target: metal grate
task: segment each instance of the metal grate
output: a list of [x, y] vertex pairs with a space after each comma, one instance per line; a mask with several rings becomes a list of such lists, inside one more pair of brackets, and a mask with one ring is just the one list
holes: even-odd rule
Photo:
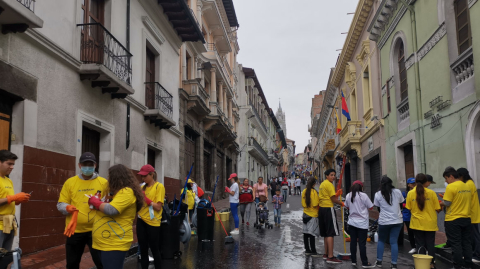
[[157, 82], [145, 82], [146, 86], [147, 85], [153, 86], [151, 85], [152, 83], [155, 87], [155, 93], [152, 97], [147, 96], [147, 100], [148, 98], [154, 98], [153, 102], [152, 102], [148, 99], [146, 104], [151, 104], [153, 103], [155, 105], [153, 107], [149, 107], [149, 109], [158, 109], [168, 116], [168, 117], [172, 118], [173, 114], [173, 97], [162, 85]]
[[16, 1], [20, 3], [24, 6], [31, 11], [34, 12], [35, 0], [18, 0]]

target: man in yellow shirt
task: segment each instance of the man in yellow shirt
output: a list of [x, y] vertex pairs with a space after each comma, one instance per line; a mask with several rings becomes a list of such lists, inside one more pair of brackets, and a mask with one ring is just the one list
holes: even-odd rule
[[68, 227], [74, 212], [78, 210], [78, 216], [77, 223], [74, 234], [67, 238], [66, 243], [66, 251], [67, 269], [78, 269], [80, 264], [83, 253], [86, 245], [89, 247], [92, 258], [97, 268], [103, 268], [100, 257], [99, 251], [92, 248], [92, 230], [95, 216], [99, 211], [90, 208], [88, 204], [89, 199], [86, 195], [96, 196], [106, 199], [108, 188], [108, 183], [106, 179], [99, 176], [95, 171], [97, 162], [93, 153], [85, 152], [80, 158], [78, 165], [81, 171], [80, 174], [68, 179], [64, 184], [57, 204], [57, 208], [62, 214], [66, 216], [66, 227]]
[[466, 184], [459, 179], [458, 173], [453, 167], [448, 167], [443, 174], [446, 183], [448, 184], [443, 198], [444, 200], [439, 204], [447, 207], [445, 217], [445, 229], [448, 240], [452, 248], [454, 268], [472, 268], [472, 250], [471, 239], [472, 235], [471, 218], [471, 199], [472, 195], [470, 190]]
[[15, 162], [18, 158], [15, 154], [7, 150], [0, 150], [0, 247], [9, 250], [11, 250], [15, 234], [14, 231], [4, 232], [4, 225], [3, 216], [15, 216], [15, 205], [18, 205], [24, 202], [28, 202], [31, 195], [21, 192], [15, 195], [12, 181], [8, 177], [13, 170]]
[[320, 236], [324, 238], [325, 253], [323, 257], [328, 263], [335, 264], [341, 263], [341, 261], [333, 256], [334, 240], [334, 236], [340, 235], [341, 231], [340, 231], [337, 223], [335, 210], [333, 209], [334, 203], [344, 206], [344, 204], [338, 200], [338, 195], [341, 195], [341, 189], [336, 194], [335, 188], [332, 182], [336, 179], [336, 173], [334, 169], [329, 169], [325, 171], [326, 181], [325, 179], [321, 184], [319, 188], [319, 220]]

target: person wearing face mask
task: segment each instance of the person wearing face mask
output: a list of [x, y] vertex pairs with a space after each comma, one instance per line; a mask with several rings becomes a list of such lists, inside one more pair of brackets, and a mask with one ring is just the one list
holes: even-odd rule
[[[81, 173], [68, 179], [64, 184], [57, 204], [57, 208], [62, 214], [66, 216], [66, 234], [69, 229], [73, 229], [67, 236], [65, 248], [66, 248], [66, 269], [79, 269], [82, 256], [86, 245], [89, 247], [92, 258], [97, 268], [103, 268], [99, 251], [92, 248], [92, 239], [93, 217], [98, 212], [88, 206], [88, 202], [89, 198], [86, 196], [99, 196], [101, 199], [107, 196], [108, 188], [108, 183], [106, 179], [98, 175], [95, 171], [97, 164], [95, 155], [89, 152], [85, 152], [80, 157], [78, 166]], [[76, 225], [72, 228], [70, 223], [73, 219], [77, 218]]]

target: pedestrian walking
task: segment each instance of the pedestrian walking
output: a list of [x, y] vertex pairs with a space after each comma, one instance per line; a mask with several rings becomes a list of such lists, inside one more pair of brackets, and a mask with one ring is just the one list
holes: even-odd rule
[[467, 186], [470, 190], [472, 195], [471, 202], [471, 212], [472, 234], [472, 261], [477, 263], [480, 262], [480, 233], [479, 229], [480, 217], [480, 208], [477, 190], [477, 188], [470, 175], [468, 170], [465, 168], [458, 168], [457, 171], [459, 175], [459, 179], [463, 181]]
[[444, 171], [443, 176], [447, 185], [443, 200], [440, 205], [447, 207], [445, 218], [445, 229], [447, 237], [452, 249], [453, 260], [454, 268], [472, 268], [472, 241], [471, 208], [472, 194], [467, 184], [460, 180], [458, 172], [453, 167], [449, 167]]
[[242, 218], [242, 224], [244, 224], [246, 218], [246, 223], [248, 227], [249, 225], [249, 221], [251, 209], [252, 204], [254, 200], [253, 197], [253, 190], [252, 186], [249, 185], [249, 181], [248, 179], [244, 179], [243, 184], [240, 188], [239, 200], [240, 204], [240, 211]]
[[288, 183], [287, 178], [283, 178], [285, 179], [280, 183], [282, 195], [285, 203], [287, 202], [288, 191], [289, 187], [288, 189]]
[[374, 205], [379, 208], [380, 214], [378, 221], [379, 226], [378, 231], [379, 237], [379, 241], [377, 245], [377, 257], [376, 266], [381, 267], [382, 265], [385, 243], [389, 240], [391, 248], [391, 268], [397, 268], [398, 250], [398, 239], [400, 231], [403, 226], [403, 217], [401, 211], [401, 205], [399, 205], [405, 201], [400, 190], [396, 189], [393, 185], [392, 181], [388, 176], [383, 176], [380, 183], [381, 185], [379, 191], [375, 193], [374, 200]]
[[108, 196], [108, 183], [106, 179], [98, 175], [95, 171], [97, 163], [96, 156], [89, 152], [85, 152], [80, 157], [78, 166], [80, 170], [79, 174], [66, 180], [62, 188], [57, 205], [57, 209], [67, 217], [65, 221], [67, 236], [65, 247], [66, 251], [66, 268], [71, 269], [78, 269], [86, 246], [90, 249], [91, 256], [97, 268], [104, 268], [101, 261], [100, 252], [92, 247], [92, 231], [94, 222], [92, 216], [97, 212], [92, 208], [91, 210], [88, 204], [89, 196], [93, 196], [97, 195], [101, 198]]
[[318, 193], [314, 188], [317, 182], [314, 177], [310, 177], [307, 183], [306, 188], [302, 193], [302, 198], [303, 216], [302, 214], [303, 227], [304, 241], [305, 253], [307, 256], [320, 257], [321, 255], [317, 253], [315, 243], [315, 237], [318, 237], [320, 235], [319, 226], [319, 198]]
[[284, 202], [284, 198], [281, 194], [280, 190], [278, 189], [276, 190], [276, 194], [272, 199], [272, 200], [274, 211], [274, 218], [275, 226], [280, 226], [281, 222], [281, 215], [282, 211], [281, 206]]
[[349, 216], [348, 221], [350, 238], [351, 238], [350, 248], [352, 265], [356, 266], [357, 262], [357, 240], [358, 244], [363, 268], [371, 268], [376, 266], [367, 261], [366, 246], [369, 224], [369, 214], [368, 210], [373, 208], [373, 204], [367, 195], [363, 191], [363, 183], [358, 180], [353, 183], [351, 188], [351, 192], [347, 194], [345, 201], [345, 205], [349, 210]]
[[408, 194], [406, 200], [406, 208], [411, 211], [411, 218], [410, 227], [414, 230], [416, 245], [420, 254], [426, 254], [428, 250], [428, 255], [432, 256], [433, 258], [431, 262], [431, 268], [435, 268], [435, 234], [438, 230], [437, 219], [437, 214], [442, 210], [438, 200], [436, 193], [425, 186], [429, 185], [426, 174], [420, 173], [415, 176], [415, 186]]
[[232, 173], [234, 174], [231, 174], [228, 180], [231, 181], [232, 184], [228, 190], [229, 195], [230, 193], [229, 199], [231, 212], [234, 219], [235, 229], [230, 233], [233, 234], [239, 234], [239, 219], [238, 215], [239, 197], [239, 188], [238, 184], [239, 180], [236, 173]]
[[255, 198], [255, 202], [257, 205], [260, 201], [259, 200], [259, 196], [264, 196], [268, 199], [267, 191], [268, 187], [266, 183], [265, 185], [263, 182], [263, 177], [259, 177], [256, 184], [253, 186]]
[[152, 255], [153, 255], [155, 268], [161, 268], [160, 237], [160, 227], [162, 218], [163, 206], [165, 195], [165, 189], [163, 185], [157, 181], [157, 174], [155, 170], [151, 165], [148, 164], [143, 166], [138, 174], [141, 176], [142, 180], [145, 184], [142, 188], [145, 203], [138, 213], [137, 223], [136, 227], [138, 242], [140, 247], [141, 257], [146, 257], [140, 261], [142, 269], [148, 269], [149, 261], [148, 249], [150, 248]]
[[301, 180], [298, 176], [295, 180], [295, 193], [299, 195], [301, 195]]
[[144, 196], [136, 178], [132, 171], [123, 165], [119, 164], [109, 167], [108, 174], [108, 189], [112, 197], [108, 204], [95, 196], [89, 197], [88, 204], [93, 206], [97, 211], [94, 217], [92, 233], [93, 243], [93, 248], [100, 251], [101, 260], [104, 269], [119, 269], [123, 268], [125, 257], [133, 241], [133, 224], [137, 212], [144, 206]]
[[325, 253], [323, 257], [329, 263], [334, 264], [341, 263], [342, 261], [333, 256], [334, 242], [334, 236], [339, 236], [340, 233], [336, 218], [336, 214], [333, 207], [334, 203], [339, 205], [344, 206], [344, 203], [338, 200], [338, 196], [342, 194], [342, 190], [341, 189], [335, 192], [335, 188], [332, 182], [336, 179], [336, 173], [334, 169], [329, 169], [325, 171], [326, 179], [320, 184], [319, 191], [319, 220], [320, 236], [324, 238]]
[[[193, 190], [193, 186], [194, 182], [193, 179], [189, 178], [187, 182], [187, 189], [183, 199], [182, 202], [188, 205], [189, 215], [189, 220], [190, 224], [192, 223], [192, 219], [195, 209], [195, 205], [196, 195], [194, 191]], [[181, 194], [183, 194], [184, 190], [184, 188], [181, 189]]]
[[[278, 183], [277, 185], [277, 179], [276, 178], [272, 178], [271, 182], [270, 183], [270, 188], [271, 196], [273, 197], [275, 195], [277, 187]], [[281, 182], [279, 181], [278, 181], [279, 184]]]
[[292, 189], [294, 185], [294, 180], [290, 177], [288, 180], [289, 191], [289, 195], [292, 195]]
[[[411, 248], [411, 250], [407, 253], [412, 254], [413, 254], [417, 252], [415, 241], [415, 237], [414, 232], [411, 228], [410, 225], [411, 217], [411, 213], [409, 209], [404, 206], [407, 204], [404, 204], [402, 211], [403, 220], [404, 224], [407, 228], [408, 235]], [[401, 193], [406, 200], [408, 194], [415, 186], [415, 178], [410, 178], [407, 180], [407, 184], [406, 191]], [[403, 227], [400, 231], [400, 233], [398, 241], [399, 245], [401, 245], [401, 243], [399, 243], [404, 241], [403, 233], [404, 235], [404, 230]]]

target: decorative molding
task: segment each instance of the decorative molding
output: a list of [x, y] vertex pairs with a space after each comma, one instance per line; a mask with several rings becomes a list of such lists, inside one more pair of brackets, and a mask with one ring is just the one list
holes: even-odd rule
[[168, 129], [161, 129], [163, 130], [167, 130], [178, 137], [182, 137], [183, 135], [184, 134], [175, 127], [177, 126], [173, 126]]
[[354, 63], [353, 62], [349, 62], [346, 64], [345, 71], [345, 81], [351, 89], [353, 89], [355, 88], [356, 78], [356, 68]]
[[416, 61], [416, 56], [415, 54], [411, 54], [406, 61], [405, 64], [407, 70], [411, 68], [409, 67], [412, 67]]
[[389, 24], [388, 28], [382, 36], [382, 37], [378, 43], [378, 48], [381, 50], [386, 43], [389, 38], [397, 26], [401, 19], [404, 15], [406, 13], [407, 9], [406, 7], [402, 5], [402, 6], [395, 16], [392, 22], [392, 23]]
[[368, 57], [370, 53], [370, 41], [367, 37], [367, 39], [361, 42], [361, 49], [360, 53], [356, 56], [357, 61], [363, 66], [368, 62]]
[[469, 8], [470, 8], [478, 1], [476, 0], [469, 0], [468, 3]]
[[150, 18], [146, 16], [142, 16], [142, 20], [147, 29], [148, 29], [161, 45], [162, 44], [166, 41], [165, 37], [162, 35], [160, 30], [155, 26], [154, 22], [152, 22]]
[[382, 87], [382, 92], [381, 90], [382, 98], [386, 93], [386, 85], [385, 83]]
[[131, 104], [133, 106], [140, 110], [142, 113], [146, 111], [147, 109], [147, 107], [134, 98], [130, 95], [128, 95], [125, 99], [126, 102]]
[[390, 79], [390, 83], [389, 86], [390, 84], [390, 88], [391, 90], [394, 86], [394, 77], [393, 75]]
[[443, 38], [446, 34], [446, 27], [445, 23], [442, 23], [439, 27], [426, 43], [421, 47], [417, 53], [418, 57], [418, 61], [425, 57], [426, 54]]

